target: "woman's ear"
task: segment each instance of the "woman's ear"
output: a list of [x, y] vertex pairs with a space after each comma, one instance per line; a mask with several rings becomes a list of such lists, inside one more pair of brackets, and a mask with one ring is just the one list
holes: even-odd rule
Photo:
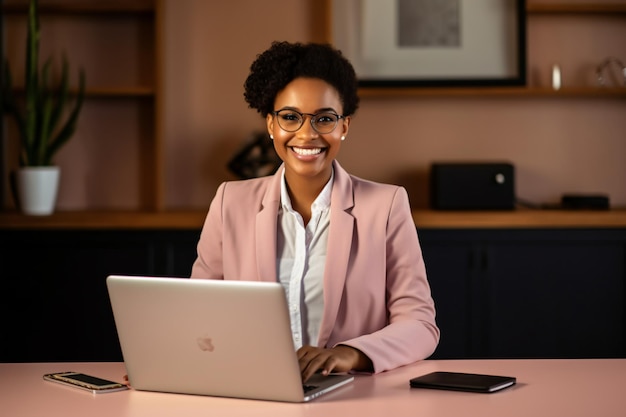
[[274, 116], [270, 113], [268, 113], [266, 117], [266, 124], [269, 137], [273, 139], [274, 121]]
[[342, 119], [342, 122], [343, 120], [342, 126], [343, 132], [342, 130], [342, 135], [343, 137], [347, 137], [351, 120], [351, 116], [347, 116]]

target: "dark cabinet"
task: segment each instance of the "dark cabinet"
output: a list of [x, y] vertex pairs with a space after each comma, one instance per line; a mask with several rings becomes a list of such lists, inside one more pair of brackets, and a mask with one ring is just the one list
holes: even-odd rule
[[[535, 358], [626, 357], [626, 229], [506, 229], [420, 229], [419, 234], [437, 312], [437, 321], [442, 331], [441, 342], [432, 358]], [[190, 276], [200, 230], [0, 230], [0, 362], [61, 361], [117, 361], [122, 359], [105, 283], [106, 275], [115, 274], [169, 276]]]
[[537, 230], [423, 230], [419, 231], [429, 278], [437, 309], [437, 319], [442, 332], [441, 343], [433, 357], [439, 358], [568, 358], [591, 357], [626, 357], [626, 255], [626, 230], [541, 229]]
[[121, 360], [121, 354], [105, 283], [106, 277], [111, 274], [174, 276], [189, 276], [195, 253], [199, 231], [0, 231], [0, 325], [1, 329], [0, 358], [1, 362], [60, 361], [98, 361]]

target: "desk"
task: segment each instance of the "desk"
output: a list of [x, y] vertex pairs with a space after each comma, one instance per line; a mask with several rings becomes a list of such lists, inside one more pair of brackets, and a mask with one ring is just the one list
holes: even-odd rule
[[[436, 417], [449, 416], [514, 417], [518, 416], [581, 417], [597, 416], [606, 417], [623, 417], [626, 409], [626, 359], [585, 359], [578, 360], [427, 360], [374, 376], [358, 375], [352, 385], [306, 404], [296, 404], [262, 401], [129, 391], [96, 395], [42, 380], [43, 373], [69, 370], [83, 372], [119, 381], [125, 373], [123, 363], [0, 363], [0, 413], [6, 417], [105, 416], [216, 416], [220, 417], [343, 416], [391, 416], [396, 417], [411, 416]], [[437, 370], [500, 374], [518, 377], [518, 385], [493, 394], [482, 394], [409, 388], [409, 378]]]

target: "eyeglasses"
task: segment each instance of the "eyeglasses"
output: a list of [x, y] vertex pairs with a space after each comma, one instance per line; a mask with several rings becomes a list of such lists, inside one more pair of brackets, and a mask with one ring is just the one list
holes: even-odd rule
[[327, 134], [332, 132], [337, 126], [339, 120], [345, 117], [332, 112], [322, 112], [314, 114], [307, 113], [303, 113], [290, 109], [281, 109], [281, 110], [271, 112], [277, 119], [279, 125], [284, 131], [291, 132], [295, 132], [301, 128], [305, 120], [305, 116], [309, 116], [312, 128], [319, 134]]

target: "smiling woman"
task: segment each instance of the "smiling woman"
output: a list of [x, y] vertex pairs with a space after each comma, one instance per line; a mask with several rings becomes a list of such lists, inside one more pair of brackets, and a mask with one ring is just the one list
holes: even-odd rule
[[[347, 137], [351, 116], [339, 116], [343, 110], [342, 102], [337, 91], [328, 82], [315, 78], [296, 78], [275, 96], [275, 107], [281, 109], [266, 116], [267, 128], [277, 153], [284, 163], [285, 169], [284, 173], [287, 184], [291, 186], [290, 200], [293, 205], [303, 218], [305, 226], [311, 218], [311, 206], [330, 178], [332, 170], [332, 163], [339, 152], [342, 138]], [[311, 124], [304, 123], [305, 116], [310, 118]]]
[[265, 118], [267, 131], [282, 165], [273, 176], [222, 183], [213, 199], [198, 244], [198, 255], [192, 270], [192, 278], [281, 282], [287, 298], [293, 340], [304, 381], [316, 372], [381, 372], [428, 357], [438, 344], [439, 332], [434, 319], [435, 311], [406, 190], [401, 187], [364, 180], [347, 173], [336, 160], [343, 141], [348, 135], [353, 115], [358, 108], [357, 81], [353, 67], [339, 51], [328, 45], [275, 42], [254, 61], [245, 84], [245, 100]]

